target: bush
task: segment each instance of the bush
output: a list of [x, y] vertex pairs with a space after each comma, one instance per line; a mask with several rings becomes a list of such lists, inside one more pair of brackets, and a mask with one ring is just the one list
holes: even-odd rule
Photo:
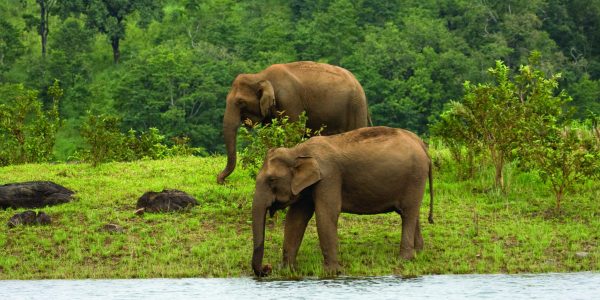
[[532, 141], [530, 145], [519, 149], [522, 164], [527, 167], [538, 170], [543, 180], [550, 184], [556, 200], [556, 210], [560, 212], [561, 201], [565, 193], [573, 189], [576, 184], [587, 179], [600, 176], [600, 144], [594, 133], [594, 129], [577, 122], [563, 128], [555, 127], [548, 128], [546, 134]]
[[[517, 74], [511, 79], [509, 68], [501, 61], [497, 61], [495, 67], [488, 70], [493, 78], [493, 82], [475, 85], [469, 82], [465, 83], [465, 93], [461, 101], [451, 101], [446, 110], [440, 115], [440, 121], [432, 127], [432, 132], [440, 136], [448, 145], [457, 159], [461, 158], [462, 146], [467, 147], [469, 156], [487, 152], [495, 168], [495, 186], [504, 189], [504, 165], [514, 158], [514, 154], [517, 149], [524, 147], [531, 141], [535, 140], [549, 129], [563, 121], [565, 117], [562, 108], [572, 99], [563, 91], [557, 92], [560, 74], [554, 74], [549, 78], [539, 69], [535, 67], [539, 59], [539, 54], [534, 52], [530, 58], [531, 65], [521, 66]], [[467, 156], [467, 160], [472, 164], [471, 158]]]
[[241, 128], [239, 135], [243, 149], [241, 153], [241, 164], [242, 168], [249, 170], [250, 176], [255, 177], [262, 166], [264, 158], [268, 149], [280, 147], [292, 147], [306, 140], [312, 136], [320, 135], [323, 128], [316, 131], [306, 127], [307, 116], [304, 112], [299, 116], [299, 120], [295, 122], [291, 122], [288, 116], [282, 116], [283, 112], [279, 112], [279, 118], [272, 119], [270, 124], [252, 123], [249, 119], [244, 122], [246, 126]]
[[81, 135], [89, 148], [77, 153], [76, 156], [85, 161], [91, 162], [94, 166], [104, 162], [130, 160], [133, 156], [132, 150], [126, 147], [125, 137], [120, 130], [120, 121], [117, 117], [104, 115], [95, 115], [89, 114], [81, 129]]
[[165, 136], [161, 134], [157, 128], [151, 128], [145, 132], [138, 134], [135, 130], [131, 129], [126, 133], [121, 132], [121, 121], [118, 117], [106, 115], [95, 115], [89, 114], [87, 119], [81, 129], [81, 134], [89, 148], [80, 152], [76, 156], [85, 161], [91, 162], [95, 166], [101, 163], [113, 161], [130, 161], [142, 159], [159, 159], [174, 156], [192, 155], [196, 153], [201, 154], [205, 154], [205, 149], [189, 147], [189, 138], [174, 138], [174, 145], [171, 147], [165, 144]]
[[56, 134], [61, 124], [58, 110], [59, 100], [62, 96], [63, 92], [57, 80], [48, 88], [48, 95], [53, 99], [51, 109], [44, 110], [42, 102], [38, 98], [38, 91], [26, 89], [23, 84], [6, 84], [0, 86], [0, 165], [45, 162], [50, 161], [53, 157], [53, 149], [56, 139]]

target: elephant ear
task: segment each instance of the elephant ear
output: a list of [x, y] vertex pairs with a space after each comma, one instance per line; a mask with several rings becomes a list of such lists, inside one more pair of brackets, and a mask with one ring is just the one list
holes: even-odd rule
[[297, 157], [295, 165], [292, 170], [292, 176], [291, 189], [293, 195], [298, 195], [301, 191], [315, 183], [321, 180], [321, 174], [318, 163], [315, 158], [311, 157]]
[[271, 108], [275, 106], [275, 98], [273, 86], [271, 84], [268, 80], [263, 80], [259, 82], [260, 108], [262, 117], [266, 117], [268, 114]]

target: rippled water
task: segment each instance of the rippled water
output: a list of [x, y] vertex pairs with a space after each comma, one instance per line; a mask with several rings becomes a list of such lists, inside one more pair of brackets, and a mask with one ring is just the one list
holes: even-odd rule
[[204, 279], [200, 278], [178, 279], [85, 280], [14, 280], [0, 281], [0, 299], [174, 299], [342, 299], [346, 300], [357, 299], [485, 299], [600, 299], [600, 273], [577, 273], [520, 275], [437, 275], [406, 279], [395, 277], [342, 278], [324, 280], [310, 279], [294, 281], [274, 281], [243, 278]]

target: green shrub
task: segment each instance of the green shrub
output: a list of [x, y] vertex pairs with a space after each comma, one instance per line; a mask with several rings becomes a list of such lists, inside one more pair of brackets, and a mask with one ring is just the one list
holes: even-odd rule
[[76, 155], [79, 159], [90, 162], [95, 166], [101, 163], [113, 161], [130, 161], [142, 159], [159, 159], [174, 156], [192, 155], [196, 153], [201, 154], [206, 154], [203, 148], [194, 148], [189, 145], [189, 139], [185, 137], [181, 138], [173, 138], [174, 144], [171, 148], [165, 142], [165, 136], [161, 134], [157, 128], [151, 128], [147, 131], [138, 134], [135, 130], [131, 129], [126, 133], [121, 132], [121, 121], [118, 117], [107, 115], [97, 115], [89, 114], [87, 119], [81, 129], [81, 134], [88, 148], [80, 152]]
[[306, 127], [307, 116], [304, 112], [300, 115], [298, 121], [294, 122], [290, 121], [288, 116], [282, 116], [283, 112], [279, 112], [279, 118], [272, 119], [270, 124], [252, 123], [249, 119], [244, 122], [246, 126], [241, 128], [239, 135], [243, 150], [241, 153], [241, 164], [242, 168], [249, 170], [250, 176], [255, 177], [262, 166], [264, 158], [268, 149], [280, 147], [292, 147], [306, 140], [312, 136], [320, 135], [323, 128], [315, 131]]
[[528, 147], [519, 147], [519, 154], [523, 165], [529, 168], [538, 170], [543, 180], [550, 184], [556, 200], [556, 210], [560, 212], [561, 201], [565, 193], [573, 189], [576, 184], [591, 178], [600, 176], [600, 145], [595, 135], [595, 130], [576, 121], [563, 128], [555, 127], [547, 128], [546, 134], [532, 141]]
[[[433, 133], [442, 137], [457, 159], [461, 157], [462, 147], [466, 147], [468, 155], [476, 155], [480, 153], [487, 153], [495, 168], [495, 186], [504, 189], [504, 177], [503, 170], [505, 165], [515, 158], [514, 154], [517, 149], [527, 146], [529, 142], [537, 139], [548, 130], [563, 121], [565, 117], [562, 108], [572, 99], [563, 91], [557, 91], [560, 74], [554, 74], [548, 78], [537, 66], [539, 61], [539, 53], [533, 52], [530, 58], [531, 65], [521, 66], [517, 74], [511, 77], [510, 70], [502, 61], [497, 61], [495, 67], [488, 70], [493, 79], [492, 82], [476, 85], [469, 82], [464, 83], [465, 93], [461, 101], [451, 101], [446, 110], [441, 114], [439, 122], [432, 127]], [[472, 157], [467, 156], [470, 165]]]
[[191, 147], [190, 143], [191, 139], [185, 136], [183, 137], [175, 137], [171, 138], [172, 145], [169, 149], [169, 156], [189, 156], [194, 155], [207, 156], [208, 152], [204, 148], [200, 147]]
[[85, 161], [91, 162], [94, 166], [104, 162], [115, 161], [124, 161], [133, 159], [133, 151], [126, 146], [126, 136], [120, 130], [120, 119], [114, 116], [102, 115], [95, 115], [89, 114], [81, 129], [81, 135], [86, 143], [89, 147], [87, 149], [77, 153], [76, 156]]
[[56, 133], [61, 125], [61, 121], [58, 111], [59, 100], [64, 93], [56, 80], [53, 85], [48, 88], [48, 94], [52, 99], [52, 107], [44, 111], [42, 102], [38, 98], [38, 91], [26, 89], [23, 84], [6, 84], [0, 85], [0, 165], [45, 162], [50, 161], [53, 157], [53, 149], [56, 139]]

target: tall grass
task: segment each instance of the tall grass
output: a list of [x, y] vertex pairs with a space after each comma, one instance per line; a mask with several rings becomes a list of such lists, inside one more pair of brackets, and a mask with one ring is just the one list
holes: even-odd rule
[[[226, 159], [220, 157], [179, 157], [153, 161], [146, 160], [124, 163], [109, 163], [93, 167], [88, 164], [32, 164], [0, 168], [0, 184], [33, 180], [50, 180], [76, 191], [77, 199], [71, 203], [41, 209], [54, 218], [51, 226], [14, 227], [0, 226], [0, 279], [198, 277], [228, 277], [251, 276], [250, 262], [252, 250], [251, 216], [250, 212], [254, 182], [241, 168], [229, 177], [226, 185], [216, 185], [216, 176]], [[493, 168], [479, 167], [473, 180], [460, 182], [455, 174], [451, 159], [441, 151], [433, 154], [440, 163], [434, 174], [435, 204], [435, 224], [422, 223], [425, 248], [412, 262], [399, 259], [401, 220], [396, 213], [370, 216], [342, 214], [339, 221], [339, 250], [344, 275], [354, 276], [395, 274], [405, 276], [425, 274], [470, 273], [560, 272], [590, 270], [600, 270], [600, 202], [600, 183], [591, 181], [581, 186], [578, 193], [566, 197], [561, 215], [556, 213], [552, 196], [535, 173], [520, 173], [509, 165], [506, 179], [510, 185], [507, 194], [493, 189]], [[268, 221], [265, 244], [265, 262], [274, 265], [273, 277], [322, 276], [322, 260], [314, 219], [310, 222], [298, 256], [298, 269], [293, 272], [279, 267], [282, 249], [284, 215], [279, 212], [277, 217]], [[165, 188], [180, 189], [196, 197], [201, 204], [184, 212], [137, 216], [133, 213], [137, 199], [146, 191], [159, 191]], [[123, 233], [111, 233], [102, 228], [107, 223], [115, 223], [125, 228]], [[14, 214], [23, 210], [8, 209], [0, 212], [0, 221], [5, 223]], [[424, 202], [421, 219], [426, 220], [428, 208]]]

